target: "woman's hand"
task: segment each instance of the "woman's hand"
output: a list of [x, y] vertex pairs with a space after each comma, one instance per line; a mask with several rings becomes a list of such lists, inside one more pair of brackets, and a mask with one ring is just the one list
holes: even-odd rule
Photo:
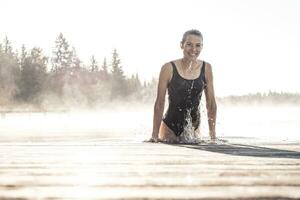
[[148, 140], [144, 141], [145, 142], [157, 143], [161, 141], [160, 140], [158, 137], [152, 137]]
[[215, 133], [211, 135], [214, 135], [214, 137], [211, 137], [210, 143], [215, 144], [222, 144], [228, 142], [228, 140], [218, 138], [215, 136]]

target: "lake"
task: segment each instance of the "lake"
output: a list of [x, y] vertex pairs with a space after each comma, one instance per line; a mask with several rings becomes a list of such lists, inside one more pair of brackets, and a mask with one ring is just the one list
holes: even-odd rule
[[[108, 107], [104, 109], [98, 109], [94, 111], [76, 111], [61, 113], [12, 113], [2, 114], [0, 121], [0, 132], [2, 139], [9, 141], [10, 137], [20, 136], [20, 139], [29, 136], [33, 140], [41, 139], [51, 137], [52, 139], [64, 137], [83, 140], [84, 139], [89, 139], [100, 137], [111, 137], [132, 138], [138, 140], [143, 140], [150, 137], [152, 128], [152, 119], [153, 113], [152, 105], [125, 107], [119, 106], [114, 108]], [[217, 129], [217, 135], [223, 137], [249, 137], [260, 138], [269, 140], [300, 141], [300, 107], [294, 106], [226, 106], [218, 105]], [[201, 131], [204, 138], [208, 136], [208, 130], [206, 112], [202, 107], [201, 112]]]

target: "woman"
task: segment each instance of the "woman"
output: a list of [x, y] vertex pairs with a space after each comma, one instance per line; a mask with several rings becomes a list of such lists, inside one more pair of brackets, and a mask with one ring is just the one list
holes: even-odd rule
[[[206, 103], [210, 137], [212, 141], [216, 139], [215, 125], [216, 123], [216, 113], [217, 107], [214, 93], [212, 69], [210, 64], [201, 60], [197, 59], [202, 49], [203, 43], [203, 38], [201, 32], [197, 30], [190, 30], [185, 32], [180, 45], [183, 52], [183, 58], [175, 60], [165, 64], [162, 66], [159, 78], [157, 95], [154, 108], [153, 129], [152, 136], [149, 142], [157, 142], [162, 141], [170, 143], [175, 143], [182, 142], [188, 122], [192, 125], [192, 130], [199, 134], [200, 115], [200, 111], [199, 107], [203, 89], [206, 97]], [[165, 96], [168, 89], [169, 101], [169, 107], [163, 118], [163, 116], [165, 101]]]

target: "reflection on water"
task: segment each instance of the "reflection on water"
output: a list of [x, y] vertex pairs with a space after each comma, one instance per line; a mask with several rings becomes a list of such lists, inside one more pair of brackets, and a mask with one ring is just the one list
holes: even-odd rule
[[[85, 112], [57, 113], [12, 113], [2, 114], [0, 121], [0, 132], [1, 136], [14, 136], [18, 135], [23, 136], [29, 135], [34, 136], [45, 136], [50, 134], [59, 136], [77, 134], [84, 136], [91, 134], [99, 135], [99, 137], [111, 137], [118, 136], [134, 138], [138, 140], [143, 140], [150, 137], [152, 129], [152, 116], [153, 118], [152, 104], [145, 108], [147, 109], [124, 110]], [[256, 107], [252, 106], [246, 107], [223, 107], [219, 105], [218, 109], [217, 124], [216, 128], [218, 136], [225, 137], [233, 136], [242, 137], [254, 137], [268, 139], [293, 140], [300, 140], [300, 107]], [[206, 113], [201, 109], [201, 123], [200, 128], [202, 137], [208, 137], [208, 129]]]

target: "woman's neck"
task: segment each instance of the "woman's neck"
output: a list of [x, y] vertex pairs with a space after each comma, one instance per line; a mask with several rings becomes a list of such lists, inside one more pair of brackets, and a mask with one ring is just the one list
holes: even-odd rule
[[197, 66], [198, 63], [196, 59], [195, 61], [185, 58], [182, 58], [181, 61], [182, 68], [186, 70], [190, 70], [190, 71]]

